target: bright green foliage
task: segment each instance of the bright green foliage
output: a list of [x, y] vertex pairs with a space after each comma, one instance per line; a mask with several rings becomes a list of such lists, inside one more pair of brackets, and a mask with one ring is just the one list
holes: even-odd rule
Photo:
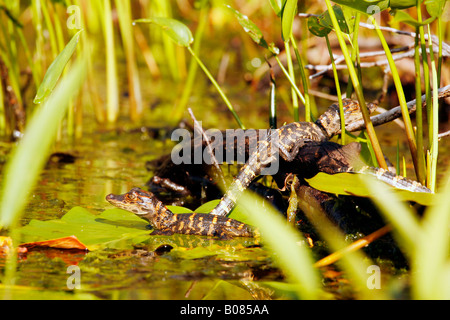
[[69, 60], [72, 56], [77, 46], [80, 34], [83, 30], [81, 30], [75, 34], [70, 41], [62, 51], [56, 58], [53, 62], [48, 69], [33, 101], [34, 103], [38, 104], [44, 101], [50, 94], [54, 88], [64, 69]]
[[140, 19], [134, 20], [133, 24], [138, 23], [152, 23], [157, 25], [161, 27], [165, 34], [166, 34], [176, 43], [181, 46], [188, 47], [194, 40], [194, 39], [190, 30], [186, 25], [177, 20], [169, 18], [159, 17], [155, 17], [147, 19]]

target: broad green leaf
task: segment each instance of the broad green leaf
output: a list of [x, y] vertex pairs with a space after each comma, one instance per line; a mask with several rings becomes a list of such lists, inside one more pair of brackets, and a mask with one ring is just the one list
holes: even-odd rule
[[390, 8], [393, 9], [404, 9], [416, 6], [416, 0], [390, 0], [389, 5]]
[[209, 213], [219, 204], [220, 200], [221, 199], [216, 199], [207, 202], [202, 205], [194, 210], [194, 212], [199, 213]]
[[194, 212], [188, 208], [183, 207], [179, 206], [172, 206], [168, 205], [167, 208], [174, 213], [179, 214], [186, 214]]
[[45, 100], [54, 88], [63, 71], [65, 67], [72, 55], [77, 45], [79, 39], [80, 33], [84, 30], [80, 30], [75, 34], [66, 46], [62, 51], [56, 58], [52, 63], [48, 69], [33, 101], [36, 104], [38, 104]]
[[429, 18], [421, 23], [420, 23], [415, 19], [410, 16], [407, 12], [399, 10], [394, 10], [390, 13], [392, 13], [394, 18], [393, 21], [398, 22], [402, 22], [415, 27], [428, 24], [435, 20], [438, 16], [433, 16]]
[[[342, 9], [339, 5], [333, 5], [333, 10], [337, 19], [339, 26], [340, 30], [345, 33], [348, 34], [350, 33], [350, 30], [347, 24], [346, 18]], [[326, 27], [331, 28], [333, 28], [333, 26], [328, 10], [319, 16], [319, 23]]]
[[[312, 17], [308, 18], [308, 27], [311, 33], [317, 36], [322, 37], [326, 36], [333, 29], [333, 25], [331, 19], [327, 10], [318, 17]], [[348, 34], [350, 31], [349, 27], [347, 23], [346, 18], [342, 9], [340, 6], [335, 5], [333, 8], [341, 31]]]
[[374, 14], [382, 11], [388, 8], [389, 6], [390, 1], [388, 0], [366, 0], [362, 1], [358, 0], [359, 1], [351, 0], [336, 0], [335, 3], [353, 8], [363, 13], [368, 14]]
[[65, 114], [71, 98], [76, 95], [84, 80], [86, 67], [86, 60], [81, 60], [76, 62], [66, 76], [64, 77], [55, 90], [45, 102], [35, 113], [28, 124], [25, 131], [24, 136], [12, 153], [10, 158], [5, 167], [3, 173], [2, 189], [0, 203], [0, 226], [9, 227], [17, 221], [23, 210], [26, 204], [28, 196], [37, 180], [50, 152], [50, 149], [56, 136], [57, 130]]
[[269, 0], [270, 4], [272, 7], [276, 15], [279, 17], [281, 16], [281, 9], [279, 4], [279, 0]]
[[323, 26], [324, 25], [320, 24], [319, 19], [320, 18], [312, 16], [308, 18], [308, 28], [311, 33], [316, 36], [320, 37], [324, 37], [329, 34], [332, 30], [331, 28]]
[[[245, 223], [249, 224], [249, 221], [246, 214], [243, 213], [242, 208], [239, 204], [236, 204], [228, 216], [228, 217], [239, 221]], [[209, 213], [220, 203], [220, 199], [216, 199], [207, 202], [196, 209], [194, 211], [198, 213]]]
[[140, 19], [134, 20], [133, 24], [138, 23], [152, 23], [157, 25], [162, 28], [165, 34], [166, 34], [176, 43], [181, 46], [188, 47], [194, 40], [192, 34], [190, 30], [186, 25], [179, 21], [174, 19], [161, 17], [155, 17], [147, 19]]
[[263, 47], [267, 49], [269, 49], [269, 47], [260, 29], [245, 15], [244, 15], [230, 6], [226, 5], [227, 8], [234, 14], [237, 19], [239, 23], [243, 28], [246, 33], [251, 37], [254, 42]]
[[289, 41], [290, 38], [292, 33], [293, 24], [294, 18], [297, 12], [297, 0], [286, 0], [284, 3], [281, 14], [282, 32], [282, 38], [284, 42]]
[[106, 210], [99, 215], [94, 215], [84, 208], [78, 207], [74, 207], [59, 220], [39, 221], [41, 220], [31, 220], [29, 224], [19, 229], [22, 241], [27, 242], [39, 241], [74, 235], [91, 250], [102, 248], [120, 248], [129, 247], [133, 244], [141, 242], [149, 238], [150, 230], [146, 229], [147, 222], [133, 214], [127, 211], [115, 208]]
[[349, 0], [336, 0], [334, 2], [344, 6], [347, 6], [355, 9], [365, 14], [369, 14], [370, 15], [378, 13], [388, 8], [395, 9], [403, 9], [413, 7], [416, 5], [416, 0], [365, 0], [361, 1]]
[[440, 17], [442, 14], [447, 1], [448, 0], [425, 0], [424, 3], [426, 7], [428, 13], [433, 17]]
[[[370, 197], [375, 196], [372, 189], [369, 189], [365, 180], [371, 181], [376, 180], [374, 177], [364, 174], [342, 173], [331, 175], [324, 173], [319, 173], [312, 178], [307, 180], [311, 187], [326, 192], [341, 195], [351, 195], [363, 197]], [[428, 206], [433, 204], [436, 200], [435, 194], [427, 193], [412, 192], [405, 190], [401, 190], [395, 189], [386, 184], [386, 187], [392, 192], [396, 194], [397, 198], [403, 201], [411, 201]]]

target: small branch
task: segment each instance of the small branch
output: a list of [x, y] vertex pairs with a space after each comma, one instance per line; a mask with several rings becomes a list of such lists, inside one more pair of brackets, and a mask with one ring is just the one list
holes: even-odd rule
[[[392, 121], [397, 118], [401, 117], [401, 112], [400, 105], [390, 110], [381, 114], [377, 115], [371, 117], [371, 120], [374, 126], [382, 125], [383, 124]], [[364, 121], [359, 121], [346, 126], [346, 130], [350, 132], [358, 131], [364, 129], [365, 127]], [[439, 89], [438, 92], [438, 99], [440, 100], [450, 96], [450, 85]], [[408, 109], [410, 114], [416, 111], [416, 100], [414, 99], [407, 103]], [[424, 106], [426, 101], [426, 95], [422, 95], [422, 106]]]
[[210, 139], [208, 137], [205, 132], [196, 119], [191, 108], [188, 108], [188, 111], [194, 123], [194, 131], [198, 131], [202, 136], [205, 141], [206, 145], [206, 147], [211, 158], [211, 162], [214, 169], [214, 175], [217, 181], [218, 178], [223, 187], [227, 187], [226, 181], [223, 174], [222, 170], [213, 152]]

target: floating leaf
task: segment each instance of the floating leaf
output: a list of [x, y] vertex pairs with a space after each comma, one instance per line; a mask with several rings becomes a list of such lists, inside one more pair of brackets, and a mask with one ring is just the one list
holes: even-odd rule
[[71, 249], [84, 250], [88, 250], [87, 246], [86, 246], [81, 242], [77, 239], [77, 237], [72, 235], [72, 236], [42, 241], [33, 242], [25, 243], [20, 245], [21, 247], [25, 247], [29, 249], [39, 247], [55, 248], [62, 249]]
[[42, 82], [39, 87], [36, 95], [33, 101], [36, 104], [38, 104], [45, 100], [52, 91], [53, 90], [65, 67], [72, 55], [77, 45], [79, 39], [80, 33], [84, 30], [81, 30], [76, 33], [62, 51], [51, 64], [46, 73]]
[[118, 209], [110, 209], [106, 210], [99, 215], [95, 215], [83, 208], [79, 207], [74, 207], [59, 220], [51, 220], [45, 221], [35, 220], [31, 220], [29, 224], [19, 229], [22, 239], [27, 242], [46, 241], [49, 239], [69, 237], [73, 235], [91, 251], [101, 248], [125, 248], [148, 239], [151, 231], [146, 229], [148, 223], [135, 215], [124, 210]]
[[134, 20], [133, 24], [138, 23], [152, 23], [157, 25], [162, 28], [165, 34], [166, 34], [176, 43], [181, 46], [187, 47], [191, 46], [190, 45], [194, 40], [194, 39], [190, 30], [186, 25], [179, 21], [174, 19], [161, 17], [155, 17], [147, 19], [140, 19]]

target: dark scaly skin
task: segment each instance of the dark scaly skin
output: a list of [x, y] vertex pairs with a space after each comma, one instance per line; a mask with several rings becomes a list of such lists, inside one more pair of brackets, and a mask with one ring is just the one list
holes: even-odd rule
[[359, 170], [355, 171], [349, 170], [349, 172], [367, 174], [371, 175], [384, 182], [396, 188], [413, 192], [431, 193], [431, 190], [416, 181], [405, 178], [406, 177], [399, 176], [387, 170], [381, 168], [377, 168], [371, 167], [366, 166]]
[[149, 222], [151, 226], [155, 229], [151, 234], [167, 235], [171, 235], [175, 233], [184, 234], [211, 236], [218, 237], [222, 239], [229, 239], [235, 237], [252, 237], [256, 234], [251, 227], [234, 219], [207, 214], [194, 213], [190, 214], [175, 214], [166, 207], [155, 197], [153, 193], [145, 191], [139, 188], [134, 188], [127, 193], [120, 195], [109, 194], [105, 199], [115, 206], [134, 213], [143, 219]]
[[[282, 158], [289, 162], [295, 158], [300, 148], [310, 141], [322, 142], [328, 140], [339, 132], [341, 124], [340, 121], [339, 106], [336, 102], [328, 108], [326, 112], [319, 117], [315, 123], [305, 122], [294, 122], [281, 127], [265, 140], [259, 142], [257, 152], [251, 155], [248, 161], [242, 168], [225, 195], [222, 198], [220, 202], [211, 212], [211, 214], [221, 216], [226, 216], [234, 206], [237, 198], [261, 172], [262, 169], [278, 159], [274, 155], [270, 155], [268, 150], [274, 150], [278, 151]], [[362, 119], [361, 111], [357, 102], [350, 99], [344, 99], [343, 102], [345, 122], [346, 125]], [[373, 112], [376, 108], [376, 104], [370, 103], [367, 105], [369, 112]], [[272, 142], [274, 135], [278, 135], [278, 139], [276, 143]]]

